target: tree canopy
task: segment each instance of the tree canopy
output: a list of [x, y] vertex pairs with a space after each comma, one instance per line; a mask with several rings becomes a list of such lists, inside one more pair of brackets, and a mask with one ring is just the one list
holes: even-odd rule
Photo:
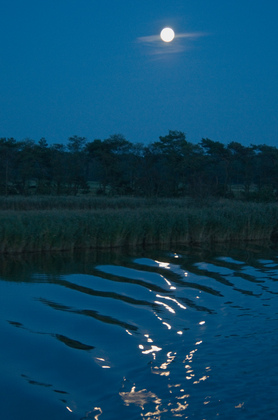
[[202, 197], [212, 196], [225, 197], [234, 197], [264, 201], [277, 199], [278, 189], [278, 149], [264, 144], [246, 146], [234, 141], [226, 144], [206, 138], [195, 144], [188, 141], [184, 132], [170, 130], [166, 135], [160, 136], [159, 140], [146, 145], [133, 143], [120, 134], [115, 134], [103, 140], [99, 139], [88, 141], [85, 137], [73, 136], [69, 138], [67, 144], [48, 144], [45, 138], [41, 138], [38, 143], [29, 138], [18, 142], [13, 138], [0, 138], [0, 195], [23, 194], [51, 194], [55, 195], [87, 193], [121, 195], [177, 197], [181, 196]]

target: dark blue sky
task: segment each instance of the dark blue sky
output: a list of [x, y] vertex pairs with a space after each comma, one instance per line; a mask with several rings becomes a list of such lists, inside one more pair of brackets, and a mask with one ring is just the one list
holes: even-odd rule
[[[237, 141], [243, 144], [265, 144], [278, 146], [278, 56], [277, 52], [278, 30], [278, 1], [224, 0], [127, 0], [0, 0], [0, 137], [31, 138], [37, 141], [44, 136], [49, 143], [66, 143], [69, 136], [75, 135], [84, 136], [90, 141], [98, 138], [103, 139], [120, 132], [130, 141], [148, 143], [155, 141], [170, 130], [179, 130], [185, 132], [189, 141], [196, 143], [204, 137], [225, 143]], [[171, 26], [177, 34], [198, 33], [195, 37], [178, 37], [170, 44], [164, 44], [160, 41], [144, 42], [145, 37], [156, 36], [164, 26]]]

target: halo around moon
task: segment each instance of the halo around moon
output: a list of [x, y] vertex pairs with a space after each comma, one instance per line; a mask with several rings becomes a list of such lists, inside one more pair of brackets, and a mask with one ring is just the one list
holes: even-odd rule
[[160, 34], [160, 38], [163, 39], [161, 40], [168, 43], [172, 41], [175, 37], [175, 33], [172, 28], [167, 27], [163, 29]]

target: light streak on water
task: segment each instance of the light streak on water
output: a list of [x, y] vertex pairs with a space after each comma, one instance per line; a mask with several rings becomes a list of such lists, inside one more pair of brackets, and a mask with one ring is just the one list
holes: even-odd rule
[[[278, 373], [276, 351], [278, 292], [278, 254], [261, 250], [261, 256], [249, 250], [244, 259], [244, 252], [233, 252], [229, 255], [215, 255], [192, 251], [184, 253], [180, 252], [141, 252], [140, 257], [116, 256], [113, 260], [76, 263], [71, 266], [72, 257], [47, 272], [45, 262], [29, 271], [31, 264], [24, 265], [21, 259], [17, 271], [14, 260], [5, 273], [3, 264], [0, 278], [1, 312], [0, 328], [2, 369], [0, 379], [3, 394], [1, 412], [5, 420], [20, 418], [19, 406], [24, 408], [29, 418], [72, 420], [87, 419], [114, 420], [116, 413], [125, 418], [148, 420], [164, 420], [174, 418], [198, 418], [202, 419], [246, 417], [276, 418], [276, 394]], [[17, 404], [7, 405], [12, 400]]]

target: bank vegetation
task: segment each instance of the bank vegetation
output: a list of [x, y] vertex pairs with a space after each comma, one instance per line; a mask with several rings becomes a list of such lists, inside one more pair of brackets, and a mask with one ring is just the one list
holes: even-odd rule
[[184, 244], [268, 240], [276, 240], [278, 236], [278, 148], [263, 145], [244, 146], [236, 142], [225, 144], [205, 138], [197, 144], [188, 142], [184, 133], [179, 131], [171, 131], [149, 145], [135, 144], [127, 140], [121, 135], [112, 135], [108, 139], [88, 141], [83, 137], [74, 136], [69, 138], [67, 144], [48, 144], [44, 137], [37, 143], [30, 139], [18, 141], [12, 138], [0, 138], [0, 252], [39, 252], [99, 248], [128, 247], [152, 245], [165, 246]]
[[223, 199], [219, 200], [211, 199], [201, 200], [183, 199], [155, 199], [122, 197], [116, 198], [96, 197], [14, 197], [8, 197], [1, 200], [0, 205], [0, 253], [11, 253], [59, 251], [85, 249], [93, 249], [155, 245], [159, 247], [168, 247], [181, 244], [234, 243], [245, 241], [277, 240], [278, 234], [278, 207], [276, 203], [254, 203]]

